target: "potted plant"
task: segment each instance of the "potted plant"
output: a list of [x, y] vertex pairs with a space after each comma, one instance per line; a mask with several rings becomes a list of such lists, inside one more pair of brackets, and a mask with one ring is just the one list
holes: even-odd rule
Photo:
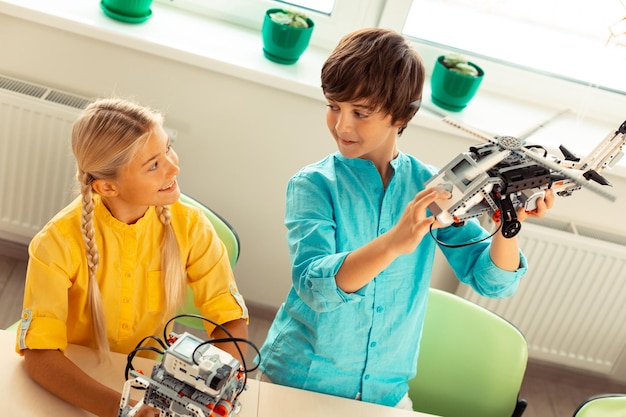
[[290, 9], [273, 8], [266, 11], [262, 28], [263, 48], [264, 56], [271, 61], [286, 65], [294, 64], [299, 58], [308, 46], [314, 26], [314, 22], [303, 12]]
[[439, 56], [435, 64], [431, 78], [431, 96], [433, 103], [445, 109], [453, 111], [459, 111], [466, 107], [470, 100], [474, 97], [483, 78], [484, 72], [479, 66], [467, 60], [464, 56], [453, 53]]
[[140, 23], [145, 21], [152, 16], [151, 5], [154, 0], [101, 0], [100, 5], [101, 8], [106, 15], [114, 19], [128, 23]]

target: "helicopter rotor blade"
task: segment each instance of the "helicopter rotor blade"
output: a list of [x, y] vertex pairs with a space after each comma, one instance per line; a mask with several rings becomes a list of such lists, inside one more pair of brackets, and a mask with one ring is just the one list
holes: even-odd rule
[[444, 122], [454, 127], [472, 135], [476, 137], [485, 142], [489, 142], [497, 145], [497, 141], [493, 138], [475, 129], [461, 123], [446, 116], [441, 120]]
[[569, 113], [571, 109], [565, 108], [544, 121], [532, 127], [517, 137], [521, 140], [524, 140], [532, 135], [547, 125], [564, 115]]
[[601, 196], [613, 202], [616, 201], [616, 196], [603, 189], [602, 187], [590, 181], [582, 179], [579, 177], [572, 174], [557, 164], [523, 147], [519, 149], [521, 150], [525, 156], [541, 165], [554, 171], [577, 184], [588, 189]]

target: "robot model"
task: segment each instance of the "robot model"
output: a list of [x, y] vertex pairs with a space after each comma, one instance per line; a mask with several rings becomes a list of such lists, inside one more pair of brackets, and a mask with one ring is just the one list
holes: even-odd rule
[[[150, 378], [132, 370], [133, 379], [128, 379], [124, 385], [118, 417], [131, 417], [144, 405], [149, 405], [160, 411], [160, 416], [175, 417], [225, 417], [238, 414], [241, 406], [237, 398], [245, 387], [245, 378], [239, 362], [226, 352], [186, 332], [181, 335], [171, 334], [169, 339], [171, 343], [163, 355], [162, 361], [154, 366]], [[144, 396], [133, 408], [129, 404], [131, 387], [140, 387], [146, 390]]]
[[495, 221], [501, 221], [501, 233], [508, 239], [519, 233], [521, 226], [515, 211], [522, 206], [528, 211], [536, 209], [536, 200], [545, 196], [545, 190], [551, 188], [558, 196], [570, 196], [574, 191], [584, 187], [614, 202], [616, 198], [602, 187], [611, 185], [599, 172], [615, 165], [623, 155], [623, 148], [626, 142], [626, 121], [615, 131], [611, 131], [588, 156], [581, 159], [561, 145], [562, 158], [551, 155], [542, 147], [534, 145], [526, 145], [523, 139], [507, 136], [499, 136], [492, 138], [446, 117], [443, 121], [480, 139], [486, 143], [470, 147], [469, 151], [459, 155], [443, 168], [426, 183], [426, 187], [436, 187], [451, 193], [450, 200], [433, 202], [428, 208], [442, 225], [462, 225], [468, 219], [490, 212]]

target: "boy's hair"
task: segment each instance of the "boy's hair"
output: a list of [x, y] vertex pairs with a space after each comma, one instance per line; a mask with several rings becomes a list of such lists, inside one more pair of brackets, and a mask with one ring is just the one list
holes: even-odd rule
[[339, 102], [348, 102], [364, 99], [376, 109], [390, 115], [393, 123], [400, 121], [404, 123], [397, 134], [402, 133], [419, 108], [425, 76], [423, 61], [418, 53], [403, 36], [394, 31], [380, 28], [364, 28], [344, 36], [324, 64], [321, 73], [322, 89], [326, 97]]
[[[115, 179], [121, 168], [130, 162], [163, 120], [161, 114], [131, 102], [120, 99], [101, 99], [90, 104], [74, 123], [72, 133], [72, 147], [77, 165], [77, 177], [82, 197], [82, 207], [81, 226], [87, 261], [89, 266], [89, 303], [91, 310], [93, 333], [101, 357], [108, 355], [109, 349], [100, 291], [96, 277], [99, 260], [99, 255], [95, 238], [94, 205], [92, 184], [95, 179]], [[173, 314], [183, 300], [185, 279], [177, 241], [170, 224], [171, 214], [168, 206], [156, 207], [158, 218], [165, 226], [161, 260], [166, 295], [166, 314]]]

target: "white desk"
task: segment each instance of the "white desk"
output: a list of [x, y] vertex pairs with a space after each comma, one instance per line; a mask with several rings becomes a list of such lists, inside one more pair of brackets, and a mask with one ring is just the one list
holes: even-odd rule
[[383, 417], [435, 417], [429, 414], [415, 412], [369, 403], [323, 394], [307, 391], [261, 382], [259, 387], [258, 410], [258, 417]]
[[[349, 416], [370, 417], [433, 417], [426, 414], [413, 412], [276, 385], [249, 379], [246, 390], [240, 396], [242, 407], [239, 417], [345, 417]], [[57, 398], [31, 380], [23, 368], [23, 359], [14, 351], [15, 335], [13, 331], [0, 330], [0, 400], [4, 415], [27, 417], [56, 416], [71, 417], [83, 417], [92, 415]], [[79, 346], [70, 346], [65, 354], [86, 372], [111, 388], [121, 391], [124, 383], [124, 372], [126, 361], [126, 355], [114, 354], [112, 365], [98, 363], [96, 354], [90, 349]], [[149, 375], [154, 361], [136, 357], [133, 364], [136, 369], [140, 369]]]

